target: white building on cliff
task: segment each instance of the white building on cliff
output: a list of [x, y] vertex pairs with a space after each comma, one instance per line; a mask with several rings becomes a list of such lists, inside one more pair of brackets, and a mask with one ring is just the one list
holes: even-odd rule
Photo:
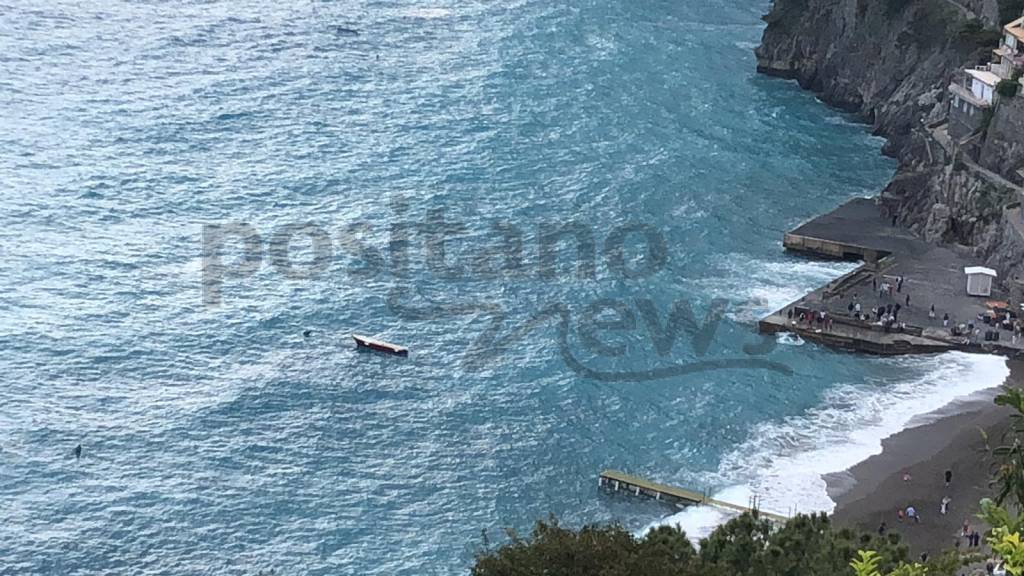
[[1012, 79], [1018, 71], [1024, 69], [1024, 16], [1004, 26], [1004, 35], [1000, 46], [993, 51], [993, 57], [990, 69], [1002, 79]]
[[996, 88], [1000, 81], [1019, 78], [1024, 70], [1024, 16], [1004, 26], [1000, 46], [993, 51], [993, 57], [990, 64], [964, 70], [949, 87], [951, 97], [949, 115], [949, 133], [951, 137], [958, 140], [971, 135], [983, 126], [986, 112], [993, 106], [998, 97]]

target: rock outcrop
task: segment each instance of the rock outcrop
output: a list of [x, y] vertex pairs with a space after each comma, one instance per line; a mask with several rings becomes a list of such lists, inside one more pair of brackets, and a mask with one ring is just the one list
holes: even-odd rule
[[904, 225], [926, 240], [951, 244], [1003, 269], [1005, 276], [1024, 275], [1019, 242], [1006, 241], [1016, 230], [1007, 224], [1008, 212], [1017, 203], [1021, 176], [1016, 172], [1024, 167], [1024, 96], [1002, 99], [992, 115], [987, 130], [966, 143], [951, 142], [942, 125], [949, 106], [948, 85], [962, 68], [986, 62], [999, 39], [999, 6], [996, 0], [776, 0], [766, 19], [768, 25], [756, 53], [760, 72], [797, 80], [803, 88], [816, 91], [825, 102], [860, 115], [877, 134], [888, 138], [884, 152], [899, 159], [898, 172], [881, 196], [886, 208]]

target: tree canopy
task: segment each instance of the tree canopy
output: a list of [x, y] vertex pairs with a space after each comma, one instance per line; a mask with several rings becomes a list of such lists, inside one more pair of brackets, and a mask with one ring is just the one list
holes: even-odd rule
[[[719, 527], [695, 548], [680, 528], [662, 526], [638, 538], [618, 525], [588, 526], [576, 531], [562, 526], [554, 519], [537, 523], [529, 538], [510, 533], [509, 542], [495, 549], [484, 549], [477, 556], [472, 576], [819, 576], [823, 574], [854, 574], [851, 564], [862, 549], [871, 550], [880, 574], [888, 574], [906, 565], [908, 550], [895, 533], [885, 537], [834, 529], [827, 515], [800, 515], [778, 528], [754, 514], [744, 514]], [[941, 576], [945, 571], [932, 571], [930, 575]]]

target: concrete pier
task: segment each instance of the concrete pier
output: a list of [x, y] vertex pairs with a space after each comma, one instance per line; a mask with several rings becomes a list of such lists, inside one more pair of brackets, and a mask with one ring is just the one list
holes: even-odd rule
[[695, 505], [703, 505], [721, 508], [739, 512], [755, 512], [760, 516], [774, 522], [785, 522], [788, 518], [782, 515], [762, 511], [756, 508], [756, 502], [751, 506], [744, 506], [708, 498], [706, 494], [653, 482], [615, 470], [604, 470], [599, 477], [599, 487], [614, 492], [623, 492], [631, 495], [648, 497], [654, 499], [684, 506]]
[[[978, 320], [978, 316], [987, 310], [986, 301], [1007, 301], [1007, 295], [995, 292], [988, 298], [967, 296], [964, 267], [979, 265], [978, 261], [947, 248], [927, 243], [892, 225], [873, 199], [854, 199], [827, 214], [809, 221], [784, 236], [784, 248], [814, 257], [864, 260], [863, 264], [853, 271], [759, 321], [759, 331], [763, 333], [792, 332], [807, 340], [846, 350], [885, 355], [940, 352], [950, 350], [997, 353], [1015, 356], [1024, 351], [1024, 342], [1012, 343], [1012, 332], [991, 327]], [[882, 326], [854, 318], [848, 307], [856, 303], [874, 320], [873, 310], [880, 306], [900, 304], [899, 321], [906, 324], [905, 330], [885, 330]], [[1001, 340], [995, 341], [953, 335], [943, 324], [944, 314], [949, 314], [949, 326], [972, 323], [983, 332], [997, 329]], [[818, 324], [800, 323], [798, 317], [802, 311], [824, 312], [834, 321], [831, 330]], [[904, 279], [902, 291], [880, 294], [878, 288], [885, 282], [894, 284], [899, 276]], [[935, 306], [935, 318], [928, 317], [930, 306]]]

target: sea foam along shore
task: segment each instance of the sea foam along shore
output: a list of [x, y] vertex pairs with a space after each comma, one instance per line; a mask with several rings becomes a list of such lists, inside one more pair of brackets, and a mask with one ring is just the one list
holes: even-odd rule
[[[883, 440], [906, 429], [926, 425], [957, 411], [961, 407], [992, 391], [1006, 380], [1010, 373], [1006, 360], [1001, 357], [954, 352], [935, 356], [919, 356], [874, 360], [892, 364], [892, 370], [913, 375], [905, 380], [881, 386], [877, 384], [844, 385], [828, 393], [819, 406], [799, 416], [758, 426], [751, 432], [750, 439], [722, 459], [718, 475], [726, 487], [716, 492], [714, 498], [746, 505], [751, 494], [758, 494], [763, 510], [783, 513], [824, 511], [832, 514], [837, 503], [830, 497], [826, 477], [846, 470], [883, 451]], [[732, 517], [731, 513], [705, 507], [692, 507], [650, 525], [679, 525], [693, 538], [701, 537]]]
[[[985, 530], [976, 517], [980, 499], [993, 495], [989, 484], [992, 460], [987, 454], [985, 433], [992, 444], [999, 442], [1010, 421], [1011, 409], [994, 405], [993, 398], [998, 390], [989, 390], [972, 397], [971, 401], [958, 402], [950, 414], [928, 424], [908, 429], [885, 440], [883, 451], [846, 471], [827, 477], [831, 495], [837, 503], [834, 520], [838, 525], [873, 531], [884, 521], [892, 532], [900, 534], [915, 555], [924, 552], [934, 556], [958, 542], [962, 546], [968, 545], [962, 538], [962, 525], [965, 520], [982, 534]], [[921, 523], [900, 523], [895, 511], [913, 505], [922, 517]], [[1021, 361], [1011, 361], [1007, 384], [1020, 387], [1022, 373]], [[940, 514], [940, 501], [950, 498], [947, 515]], [[951, 483], [946, 486], [944, 473], [948, 470], [953, 473]], [[910, 474], [910, 480], [904, 479], [904, 472]]]

